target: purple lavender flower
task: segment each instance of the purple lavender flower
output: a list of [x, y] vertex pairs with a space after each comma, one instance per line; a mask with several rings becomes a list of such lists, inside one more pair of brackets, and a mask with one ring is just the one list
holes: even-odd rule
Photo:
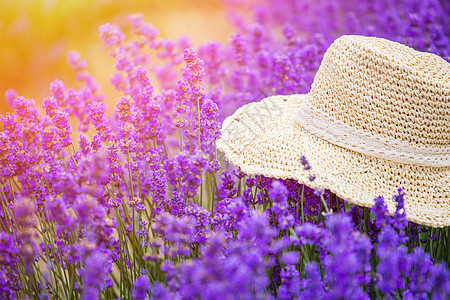
[[407, 252], [405, 247], [400, 247], [398, 251], [394, 251], [387, 256], [383, 257], [377, 267], [378, 279], [377, 287], [379, 287], [380, 291], [389, 295], [394, 293], [398, 290], [404, 288], [405, 285], [404, 280], [407, 271], [409, 267]]
[[[5, 267], [2, 264], [0, 267], [0, 298], [2, 299], [6, 299], [11, 300], [16, 299], [15, 292], [16, 291], [20, 290], [21, 286], [19, 282], [19, 279], [17, 275], [12, 278], [11, 277], [10, 273], [6, 271]], [[17, 282], [16, 287], [11, 283]]]
[[326, 225], [330, 233], [329, 238], [325, 241], [324, 246], [328, 253], [323, 262], [325, 274], [325, 281], [329, 287], [329, 293], [332, 298], [358, 299], [369, 298], [362, 288], [363, 285], [368, 283], [368, 273], [370, 269], [369, 259], [372, 246], [367, 237], [353, 234], [350, 218], [346, 215], [340, 214], [330, 216], [326, 221]]
[[281, 259], [282, 262], [287, 265], [294, 265], [298, 263], [299, 258], [299, 254], [296, 252], [285, 252], [287, 253], [283, 253]]
[[297, 225], [294, 230], [296, 235], [299, 239], [293, 239], [293, 243], [300, 246], [307, 244], [311, 244], [317, 246], [321, 246], [322, 248], [324, 242], [328, 235], [328, 232], [322, 228], [314, 224], [308, 222], [301, 225]]
[[305, 278], [301, 282], [302, 290], [300, 294], [300, 298], [307, 299], [323, 299], [327, 298], [324, 284], [322, 281], [319, 268], [315, 262], [309, 262], [305, 268]]
[[402, 189], [398, 188], [398, 194], [394, 195], [393, 199], [396, 204], [396, 210], [392, 219], [391, 220], [391, 225], [396, 229], [399, 234], [401, 238], [401, 242], [403, 243], [407, 241], [408, 237], [404, 235], [404, 230], [407, 226], [408, 222], [406, 218], [406, 212], [404, 208], [404, 199], [405, 193]]
[[300, 162], [304, 168], [305, 170], [309, 170], [311, 168], [306, 157], [305, 156], [301, 156], [299, 160], [300, 160]]
[[431, 269], [431, 278], [430, 278], [432, 293], [431, 299], [435, 300], [440, 299], [447, 299], [450, 295], [450, 272], [443, 263], [439, 263], [432, 266]]
[[144, 275], [142, 275], [137, 278], [133, 284], [133, 286], [131, 298], [135, 300], [143, 300], [147, 299], [147, 294], [150, 288], [149, 282], [148, 281], [148, 277]]
[[201, 175], [206, 167], [206, 161], [203, 156], [198, 154], [194, 155], [190, 155], [188, 151], [183, 151], [175, 156], [173, 159], [167, 159], [164, 166], [167, 173], [170, 174], [169, 179], [173, 186], [178, 186], [178, 180], [181, 179], [180, 192], [183, 198], [192, 198], [198, 193], [198, 189], [200, 185], [201, 181]]
[[278, 290], [278, 299], [296, 299], [299, 297], [300, 289], [300, 277], [298, 271], [295, 267], [295, 265], [289, 264], [280, 271], [280, 276], [282, 283]]
[[159, 282], [156, 282], [152, 285], [151, 290], [151, 295], [150, 300], [169, 300], [173, 299], [172, 295], [166, 286]]
[[258, 244], [260, 248], [264, 253], [268, 252], [269, 248], [266, 249], [265, 247], [271, 244], [272, 240], [275, 236], [276, 232], [274, 228], [267, 226], [269, 219], [268, 213], [260, 213], [252, 212], [248, 217], [240, 222], [238, 228], [238, 239], [252, 241]]
[[390, 226], [385, 226], [379, 235], [378, 242], [377, 253], [380, 259], [380, 261], [377, 267], [378, 279], [377, 287], [379, 287], [380, 291], [389, 295], [396, 292], [398, 290], [404, 288], [405, 284], [404, 280], [410, 267], [410, 262], [408, 258], [406, 247], [400, 245], [399, 237], [395, 230]]
[[[15, 235], [17, 239], [18, 243], [18, 255], [23, 263], [23, 267], [26, 275], [33, 271], [34, 265], [36, 257], [39, 256], [40, 252], [37, 246], [34, 238], [32, 228], [36, 225], [36, 220], [34, 216], [34, 209], [33, 207], [26, 198], [20, 198], [15, 200], [12, 208], [12, 212], [15, 222], [16, 227], [15, 230]], [[14, 251], [13, 249], [10, 250]]]
[[375, 204], [372, 206], [371, 211], [375, 216], [375, 225], [379, 228], [381, 228], [387, 225], [389, 221], [388, 216], [389, 212], [385, 203], [384, 202], [384, 198], [380, 196], [374, 199]]
[[267, 284], [267, 279], [265, 273], [266, 264], [259, 250], [259, 247], [250, 251], [253, 246], [244, 240], [228, 243], [226, 248], [224, 248], [225, 239], [224, 235], [216, 234], [208, 238], [208, 242], [202, 252], [201, 258], [190, 263], [181, 264], [179, 271], [181, 273], [179, 289], [179, 293], [184, 298], [199, 297], [207, 299], [266, 298], [264, 291]]
[[107, 275], [111, 273], [112, 261], [106, 254], [99, 251], [94, 251], [86, 258], [85, 263], [85, 268], [83, 278], [84, 287], [85, 285], [83, 296], [84, 299], [97, 299], [99, 295], [99, 291], [105, 289], [105, 280], [107, 279]]
[[210, 99], [206, 99], [203, 103], [201, 107], [201, 113], [202, 121], [201, 125], [202, 135], [201, 142], [202, 140], [202, 146], [201, 148], [204, 152], [209, 153], [211, 158], [215, 156], [214, 142], [219, 139], [220, 133], [220, 128], [218, 108], [217, 104]]
[[47, 201], [46, 211], [50, 212], [49, 213], [49, 219], [57, 223], [58, 232], [59, 230], [65, 233], [69, 233], [73, 231], [76, 227], [76, 220], [72, 216], [67, 205], [62, 198], [57, 197], [52, 199], [51, 201]]
[[273, 181], [272, 186], [272, 187], [269, 191], [269, 196], [273, 203], [279, 204], [283, 206], [287, 204], [287, 190], [285, 186], [282, 182], [278, 181]]
[[411, 263], [411, 268], [409, 276], [411, 282], [407, 285], [407, 289], [411, 296], [416, 299], [427, 299], [427, 293], [431, 290], [431, 285], [429, 280], [432, 264], [429, 255], [425, 254], [421, 248], [415, 248], [409, 256]]
[[245, 204], [241, 198], [237, 197], [232, 199], [228, 198], [221, 199], [215, 208], [213, 217], [211, 223], [217, 231], [224, 230], [230, 232], [237, 231], [237, 226], [239, 221], [248, 216], [249, 212], [249, 207]]
[[19, 252], [17, 247], [16, 247], [13, 235], [0, 231], [0, 265], [10, 267], [14, 267], [15, 263], [19, 262], [19, 260], [17, 256], [18, 251]]
[[357, 206], [352, 206], [349, 212], [350, 215], [352, 219], [354, 227], [359, 227], [361, 222], [362, 216], [361, 212], [361, 208]]
[[236, 194], [237, 190], [234, 180], [231, 175], [229, 171], [224, 171], [221, 176], [222, 182], [219, 187], [220, 195], [221, 199], [226, 197], [231, 198]]

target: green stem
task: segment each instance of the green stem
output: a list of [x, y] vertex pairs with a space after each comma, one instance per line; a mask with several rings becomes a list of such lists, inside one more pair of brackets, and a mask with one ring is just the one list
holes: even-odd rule
[[203, 173], [201, 176], [200, 191], [199, 200], [200, 204], [198, 205], [202, 206], [203, 204]]
[[[183, 150], [183, 130], [184, 129], [180, 128], [180, 152], [184, 151]], [[167, 153], [166, 154], [167, 156]]]
[[197, 104], [198, 120], [198, 131], [197, 129], [198, 135], [198, 149], [201, 150], [201, 146], [200, 129], [200, 123], [201, 125], [200, 120], [200, 100], [201, 99], [197, 98]]
[[370, 219], [370, 209], [368, 207], [364, 207], [364, 231], [368, 237], [369, 233], [368, 227]]
[[[213, 180], [216, 191], [217, 196], [218, 200], [219, 202], [220, 200], [220, 198], [218, 189], [216, 179], [215, 173], [214, 172]], [[215, 215], [214, 214], [215, 197], [212, 198], [211, 209], [211, 216]]]
[[8, 232], [12, 233], [13, 231], [12, 223], [9, 217], [9, 212], [7, 207], [7, 200], [6, 195], [5, 195], [2, 187], [0, 185], [0, 189], [2, 197], [2, 209], [5, 217], [6, 217]]
[[305, 223], [304, 210], [304, 192], [305, 186], [303, 183], [302, 187], [301, 196], [301, 211], [302, 223]]
[[320, 196], [322, 203], [324, 206], [325, 210], [327, 214], [331, 212], [330, 211], [325, 200], [323, 196], [323, 194], [320, 195]]

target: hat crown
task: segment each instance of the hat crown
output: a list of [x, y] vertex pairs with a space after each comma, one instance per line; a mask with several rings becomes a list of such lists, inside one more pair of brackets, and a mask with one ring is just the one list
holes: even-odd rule
[[[450, 64], [437, 55], [417, 51], [407, 46], [380, 38], [357, 36], [341, 36], [327, 50], [312, 85], [308, 100], [303, 107], [299, 117], [301, 125], [333, 143], [337, 140], [339, 145], [357, 151], [395, 161], [434, 166], [450, 166]], [[397, 154], [386, 154], [396, 145], [401, 151]], [[317, 128], [320, 122], [322, 128]], [[324, 130], [323, 126], [330, 128]]]

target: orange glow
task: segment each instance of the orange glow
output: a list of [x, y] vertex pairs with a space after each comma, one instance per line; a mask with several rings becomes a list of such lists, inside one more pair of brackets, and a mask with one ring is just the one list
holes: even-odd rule
[[55, 79], [63, 80], [67, 86], [74, 85], [74, 74], [66, 62], [67, 51], [76, 49], [88, 63], [88, 69], [102, 86], [107, 96], [115, 97], [113, 89], [109, 83], [109, 78], [113, 73], [114, 63], [112, 58], [108, 57], [108, 52], [98, 36], [98, 27], [105, 23], [116, 23], [120, 26], [125, 26], [128, 14], [140, 12], [144, 13], [145, 20], [152, 23], [159, 30], [162, 37], [175, 38], [181, 35], [188, 35], [195, 45], [211, 39], [222, 41], [227, 41], [232, 29], [222, 13], [221, 1], [181, 0], [149, 1], [127, 0], [59, 0], [0, 0], [0, 115], [10, 111], [5, 101], [4, 94], [7, 89], [13, 88], [21, 95], [39, 102], [48, 94], [48, 85]]

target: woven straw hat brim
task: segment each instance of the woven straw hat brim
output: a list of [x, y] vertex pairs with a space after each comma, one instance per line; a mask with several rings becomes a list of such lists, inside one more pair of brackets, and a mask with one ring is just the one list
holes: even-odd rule
[[[391, 214], [395, 211], [395, 202], [391, 199], [399, 187], [405, 191], [405, 208], [408, 220], [424, 225], [435, 227], [450, 226], [450, 167], [431, 167], [399, 163], [366, 155], [334, 145], [309, 133], [295, 121], [295, 116], [301, 104], [309, 95], [272, 96], [259, 102], [251, 103], [240, 108], [223, 122], [220, 138], [217, 143], [218, 149], [222, 151], [229, 162], [241, 168], [248, 175], [260, 175], [280, 179], [294, 179], [313, 188], [328, 189], [350, 203], [362, 206], [371, 207], [374, 203], [374, 197], [383, 196]], [[305, 156], [311, 166], [311, 170], [305, 171], [299, 160], [300, 156]], [[314, 182], [309, 180], [310, 175], [316, 175]]]

